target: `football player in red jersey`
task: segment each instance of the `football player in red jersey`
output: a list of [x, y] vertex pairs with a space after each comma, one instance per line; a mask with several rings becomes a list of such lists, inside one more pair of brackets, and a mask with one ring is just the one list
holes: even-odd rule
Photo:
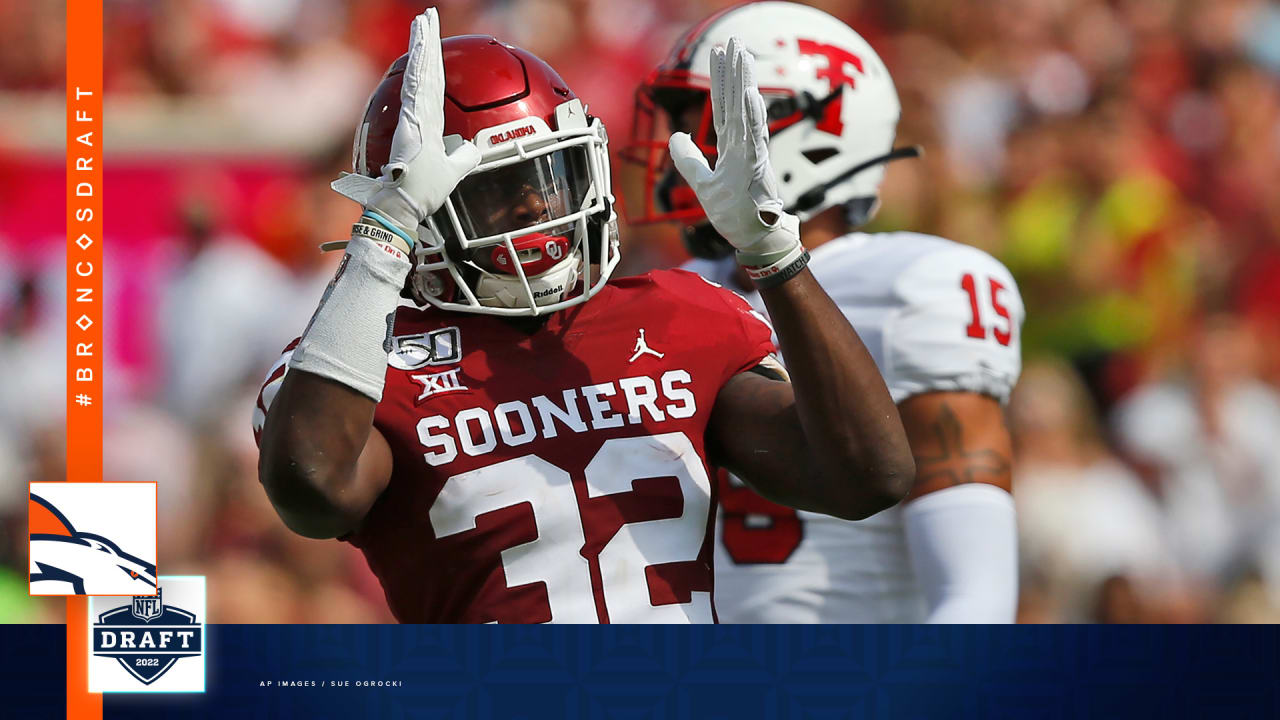
[[737, 296], [686, 272], [667, 271], [610, 282], [618, 251], [604, 129], [554, 71], [536, 56], [486, 36], [440, 37], [434, 9], [414, 20], [408, 55], [395, 63], [373, 94], [356, 137], [354, 171], [333, 184], [364, 207], [337, 273], [306, 330], [268, 375], [254, 420], [261, 448], [260, 479], [283, 522], [303, 536], [345, 539], [362, 549], [397, 618], [406, 622], [712, 622], [713, 465], [729, 468], [781, 503], [847, 518], [864, 518], [900, 500], [915, 471], [901, 423], [876, 366], [850, 325], [808, 272], [795, 217], [783, 212], [765, 150], [766, 123], [749, 56], [735, 41], [712, 57], [722, 149], [715, 169], [691, 159], [688, 169], [706, 211], [760, 287], [792, 371], [789, 381], [772, 358], [771, 328]]

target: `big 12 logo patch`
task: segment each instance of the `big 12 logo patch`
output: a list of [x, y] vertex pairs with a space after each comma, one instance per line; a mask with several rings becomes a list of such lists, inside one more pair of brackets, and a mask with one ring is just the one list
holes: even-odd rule
[[175, 692], [204, 691], [204, 579], [200, 577], [161, 577], [157, 595], [126, 598], [92, 598], [90, 609], [92, 627], [90, 673], [90, 692]]

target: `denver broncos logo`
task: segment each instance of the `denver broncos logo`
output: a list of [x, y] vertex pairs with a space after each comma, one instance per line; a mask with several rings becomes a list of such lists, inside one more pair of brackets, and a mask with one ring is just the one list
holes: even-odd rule
[[32, 591], [39, 594], [94, 594], [96, 588], [106, 588], [110, 594], [122, 594], [121, 587], [129, 587], [128, 593], [142, 595], [154, 594], [156, 586], [156, 566], [127, 553], [108, 538], [92, 533], [77, 531], [70, 521], [51, 502], [32, 493], [29, 502], [30, 562], [30, 579]]

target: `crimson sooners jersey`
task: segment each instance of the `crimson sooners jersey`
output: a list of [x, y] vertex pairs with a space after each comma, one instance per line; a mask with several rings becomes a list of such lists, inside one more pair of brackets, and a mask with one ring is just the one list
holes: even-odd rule
[[[400, 307], [382, 396], [373, 423], [393, 448], [394, 470], [388, 487], [356, 530], [344, 539], [360, 547], [382, 584], [391, 609], [401, 622], [637, 622], [674, 623], [712, 622], [712, 543], [715, 495], [704, 448], [706, 426], [718, 392], [731, 376], [749, 369], [774, 350], [769, 327], [741, 298], [684, 271], [664, 271], [613, 281], [589, 302], [554, 314], [532, 334], [495, 317]], [[269, 375], [254, 417], [258, 432], [287, 367], [289, 350]]]

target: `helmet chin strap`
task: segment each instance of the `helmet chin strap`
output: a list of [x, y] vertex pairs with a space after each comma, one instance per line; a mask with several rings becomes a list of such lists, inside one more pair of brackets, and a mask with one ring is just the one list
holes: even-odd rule
[[836, 186], [848, 180], [856, 174], [872, 167], [899, 159], [919, 157], [923, 155], [923, 148], [918, 145], [912, 145], [891, 150], [887, 153], [862, 162], [845, 171], [801, 195], [791, 207], [785, 208], [788, 213], [800, 213], [819, 206], [825, 201], [827, 192]]
[[[577, 253], [570, 253], [566, 258], [542, 273], [527, 278], [537, 306], [549, 305], [562, 301], [577, 284], [580, 274], [581, 259]], [[476, 283], [475, 292], [477, 300], [484, 306], [514, 308], [526, 307], [528, 298], [523, 285], [519, 277], [485, 272]]]

